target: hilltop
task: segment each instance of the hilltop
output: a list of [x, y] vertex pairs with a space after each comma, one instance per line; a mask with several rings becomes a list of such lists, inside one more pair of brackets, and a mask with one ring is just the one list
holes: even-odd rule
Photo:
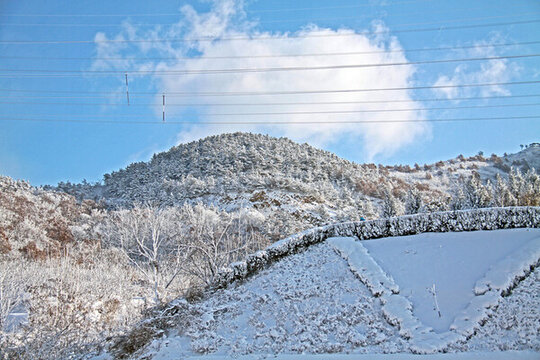
[[163, 206], [179, 206], [199, 203], [230, 212], [242, 209], [252, 209], [274, 222], [284, 223], [281, 234], [272, 234], [273, 239], [311, 227], [342, 221], [355, 221], [361, 218], [371, 219], [389, 215], [385, 209], [385, 199], [392, 196], [395, 208], [390, 215], [410, 213], [406, 203], [411, 201], [411, 192], [422, 207], [414, 211], [438, 211], [456, 208], [452, 202], [456, 188], [462, 187], [464, 182], [474, 174], [480, 178], [482, 184], [495, 183], [497, 174], [506, 180], [513, 167], [523, 172], [537, 168], [540, 156], [540, 147], [532, 145], [517, 154], [485, 157], [482, 153], [468, 158], [460, 155], [453, 159], [427, 164], [385, 166], [372, 164], [358, 164], [341, 158], [332, 153], [304, 144], [298, 144], [288, 139], [248, 133], [233, 133], [213, 136], [176, 146], [167, 151], [155, 154], [150, 161], [133, 163], [125, 168], [105, 175], [103, 183], [95, 185], [60, 183], [58, 189], [74, 195], [81, 200], [87, 198], [104, 201], [109, 207], [128, 207], [138, 203], [151, 203]]

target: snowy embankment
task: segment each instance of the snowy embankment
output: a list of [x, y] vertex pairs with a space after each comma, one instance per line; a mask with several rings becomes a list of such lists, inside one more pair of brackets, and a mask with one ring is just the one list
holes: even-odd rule
[[[439, 243], [426, 240], [426, 236], [450, 236], [444, 248], [450, 263], [463, 251], [474, 254], [467, 265], [474, 268], [475, 258], [480, 259], [486, 248], [486, 240], [476, 241], [482, 233], [495, 234], [500, 232], [463, 233], [469, 230], [508, 228], [534, 228], [540, 225], [540, 208], [529, 207], [425, 214], [385, 220], [340, 224], [311, 230], [281, 241], [222, 272], [211, 295], [201, 302], [191, 304], [183, 300], [174, 301], [163, 311], [161, 320], [150, 320], [139, 327], [143, 339], [134, 336], [118, 344], [113, 352], [118, 354], [130, 349], [129, 353], [156, 359], [169, 359], [208, 354], [212, 356], [236, 356], [252, 354], [347, 353], [355, 354], [408, 353], [425, 353], [442, 350], [457, 352], [515, 350], [540, 351], [537, 315], [533, 310], [514, 314], [514, 320], [506, 320], [519, 303], [540, 309], [537, 281], [524, 290], [519, 282], [539, 259], [538, 229], [518, 230], [519, 236], [499, 236], [502, 240], [489, 243], [490, 248], [501, 248], [492, 256], [488, 256], [476, 272], [468, 278], [468, 298], [461, 298], [462, 307], [448, 308], [443, 278], [447, 274], [439, 269], [436, 277], [427, 280], [436, 284], [435, 290], [445, 326], [436, 329], [428, 322], [435, 312], [429, 306], [434, 300], [434, 296], [418, 300], [418, 295], [430, 294], [426, 288], [416, 292], [403, 278], [407, 278], [406, 272], [389, 267], [383, 256], [385, 252], [375, 249], [377, 241], [383, 244], [400, 238], [363, 241], [341, 240], [324, 241], [335, 235], [356, 237], [362, 239], [414, 234], [418, 232], [462, 231], [450, 234], [424, 234], [407, 238], [419, 238], [416, 248], [408, 249], [405, 241], [401, 246], [403, 256], [412, 262], [429, 263]], [[160, 331], [146, 335], [146, 329], [154, 328], [159, 322]], [[504, 335], [494, 337], [490, 334], [505, 334], [513, 330], [512, 339], [507, 340]], [[537, 269], [534, 275], [527, 277], [522, 284], [540, 276]], [[454, 263], [456, 267], [467, 268], [465, 264]], [[510, 297], [502, 298], [515, 287]], [[150, 341], [150, 346], [142, 349]]]
[[220, 272], [213, 283], [215, 288], [224, 287], [235, 281], [244, 279], [285, 256], [295, 253], [301, 249], [325, 240], [330, 237], [343, 236], [353, 236], [361, 240], [410, 235], [429, 232], [453, 232], [520, 228], [533, 228], [540, 227], [540, 207], [509, 207], [505, 208], [491, 208], [418, 214], [378, 220], [335, 224], [311, 229], [276, 242], [267, 248], [247, 257], [245, 261], [234, 263]]
[[409, 341], [411, 351], [418, 353], [431, 353], [447, 349], [450, 344], [467, 341], [495, 310], [502, 299], [501, 295], [509, 293], [540, 259], [540, 229], [513, 229], [507, 230], [462, 233], [424, 234], [360, 242], [352, 238], [332, 238], [328, 240], [347, 261], [351, 269], [371, 291], [373, 295], [380, 298], [384, 315], [389, 322], [399, 327], [401, 335]]
[[[504, 298], [500, 294], [509, 288], [499, 288], [481, 294], [475, 293], [475, 283], [499, 284], [498, 266], [513, 263], [511, 279], [521, 276], [530, 259], [515, 257], [529, 249], [540, 255], [540, 229], [507, 230], [418, 235], [361, 242], [350, 238], [331, 238], [304, 251], [287, 257], [243, 282], [216, 291], [213, 295], [200, 303], [192, 304], [180, 300], [171, 305], [183, 310], [175, 326], [145, 349], [143, 357], [166, 360], [207, 355], [209, 359], [233, 357], [258, 358], [264, 354], [280, 355], [276, 358], [287, 358], [287, 354], [332, 354], [330, 358], [350, 358], [363, 354], [394, 354], [377, 356], [382, 359], [409, 359], [411, 353], [431, 353], [442, 350], [455, 353], [474, 350], [474, 354], [457, 354], [455, 359], [496, 358], [497, 354], [490, 356], [481, 353], [505, 350], [518, 351], [504, 354], [508, 358], [536, 358], [540, 349], [538, 331], [539, 285], [537, 279], [540, 274], [538, 270], [521, 283], [505, 282], [516, 286], [511, 295]], [[432, 282], [439, 284], [437, 296], [443, 318], [433, 317], [433, 296], [422, 286]], [[408, 268], [416, 261], [418, 269], [402, 269], [394, 259], [394, 254], [401, 254]], [[455, 265], [453, 253], [468, 252], [475, 254]], [[449, 275], [446, 266], [453, 263], [457, 268]], [[485, 254], [486, 241], [490, 241], [490, 254]], [[440, 354], [433, 359], [446, 359], [450, 355]], [[515, 312], [523, 303], [531, 307]], [[423, 276], [416, 270], [426, 267]], [[307, 359], [318, 357], [301, 355]], [[459, 288], [464, 284], [468, 291]], [[467, 316], [469, 321], [461, 322]]]

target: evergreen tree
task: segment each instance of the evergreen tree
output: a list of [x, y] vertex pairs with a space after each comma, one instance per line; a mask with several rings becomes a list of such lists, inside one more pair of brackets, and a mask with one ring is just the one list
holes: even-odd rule
[[535, 169], [530, 169], [525, 175], [524, 193], [522, 196], [522, 205], [527, 206], [540, 206], [540, 176], [536, 173]]
[[403, 207], [399, 199], [398, 199], [393, 195], [389, 186], [385, 186], [384, 191], [384, 195], [382, 211], [382, 217], [387, 218], [401, 215], [403, 212], [402, 207]]
[[501, 174], [497, 174], [495, 183], [492, 188], [492, 205], [499, 207], [512, 206], [516, 205], [517, 201], [509, 189], [508, 185], [500, 175]]
[[519, 205], [522, 203], [521, 198], [522, 198], [525, 181], [519, 169], [512, 167], [508, 179], [508, 186], [511, 193], [516, 200], [516, 204]]
[[419, 191], [414, 187], [412, 187], [408, 192], [406, 197], [405, 204], [405, 214], [416, 214], [424, 211], [424, 205], [423, 200]]
[[489, 190], [490, 185], [489, 184], [486, 186], [481, 183], [480, 177], [478, 173], [474, 172], [472, 176], [465, 181], [464, 188], [464, 194], [466, 202], [466, 206], [469, 208], [480, 208], [489, 207], [491, 200], [491, 194]]

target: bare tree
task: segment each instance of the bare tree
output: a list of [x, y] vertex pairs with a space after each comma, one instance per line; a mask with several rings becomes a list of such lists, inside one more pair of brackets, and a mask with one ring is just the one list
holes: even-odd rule
[[231, 214], [198, 205], [194, 207], [183, 207], [184, 222], [187, 228], [186, 234], [189, 238], [184, 242], [189, 264], [186, 269], [189, 275], [193, 276], [205, 284], [210, 284], [220, 269], [233, 262], [243, 258], [248, 254], [260, 249], [266, 244], [266, 240], [261, 234], [259, 228], [263, 219], [246, 211], [235, 212]]
[[[112, 243], [118, 246], [130, 262], [140, 270], [152, 285], [155, 303], [161, 301], [160, 292], [164, 272], [163, 266], [168, 265], [181, 266], [180, 261], [170, 261], [177, 258], [178, 250], [177, 241], [180, 229], [177, 225], [175, 220], [178, 214], [174, 208], [161, 208], [149, 205], [141, 205], [129, 210], [121, 210], [113, 213], [109, 225], [112, 230], [110, 234]], [[172, 278], [165, 282], [167, 286], [171, 284]], [[173, 271], [173, 279], [179, 271]]]

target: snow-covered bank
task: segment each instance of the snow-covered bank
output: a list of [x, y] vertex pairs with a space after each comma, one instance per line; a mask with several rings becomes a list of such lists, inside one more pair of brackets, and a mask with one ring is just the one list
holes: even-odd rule
[[[225, 355], [299, 353], [371, 353], [430, 352], [442, 350], [464, 351], [468, 340], [480, 326], [489, 321], [502, 294], [507, 295], [530, 270], [538, 249], [534, 243], [531, 251], [515, 249], [514, 254], [519, 254], [519, 264], [498, 259], [497, 263], [513, 274], [510, 282], [498, 278], [496, 266], [476, 276], [469, 291], [483, 300], [470, 309], [480, 309], [481, 315], [470, 318], [472, 326], [445, 332], [445, 336], [433, 337], [431, 328], [421, 323], [409, 310], [409, 318], [392, 316], [412, 307], [411, 302], [403, 297], [394, 296], [400, 285], [385, 281], [390, 299], [382, 304], [369, 289], [371, 274], [365, 278], [354, 276], [344, 259], [335, 252], [334, 247], [324, 240], [336, 235], [357, 236], [362, 239], [412, 234], [420, 230], [438, 232], [507, 228], [539, 228], [540, 207], [491, 209], [425, 214], [375, 221], [339, 224], [310, 230], [283, 240], [223, 270], [206, 298], [193, 305], [181, 300], [173, 302], [156, 317], [141, 324], [142, 342], [136, 333], [118, 342], [112, 353], [121, 354], [129, 349], [129, 353], [165, 359], [199, 354]], [[486, 351], [515, 349], [540, 351], [539, 345], [533, 342], [526, 348], [489, 346]], [[533, 307], [540, 307], [538, 296], [525, 299], [511, 295], [513, 301], [531, 303]], [[537, 331], [533, 321], [524, 321], [527, 334]], [[489, 298], [490, 311], [484, 311], [484, 300]], [[369, 309], [361, 308], [367, 304], [371, 304]], [[370, 329], [375, 329], [376, 333], [370, 335]]]
[[[267, 357], [286, 358], [294, 357], [317, 358], [315, 354], [324, 354], [324, 358], [346, 359], [363, 354], [393, 354], [380, 359], [411, 359], [412, 353], [423, 354], [443, 351], [459, 353], [469, 351], [496, 352], [489, 355], [481, 353], [438, 355], [432, 359], [511, 358], [537, 358], [539, 354], [526, 351], [540, 351], [537, 310], [540, 306], [538, 290], [539, 269], [520, 283], [511, 283], [516, 288], [503, 299], [504, 289], [491, 289], [485, 293], [474, 293], [479, 280], [490, 283], [497, 278], [497, 266], [510, 263], [506, 259], [514, 257], [516, 262], [529, 261], [515, 256], [527, 248], [539, 250], [540, 229], [519, 229], [508, 231], [468, 232], [430, 235], [445, 235], [434, 240], [425, 234], [411, 236], [412, 244], [394, 237], [372, 241], [387, 245], [388, 256], [392, 257], [392, 250], [414, 249], [407, 255], [423, 264], [433, 258], [433, 251], [440, 251], [438, 246], [429, 248], [428, 243], [444, 244], [441, 252], [448, 251], [448, 263], [452, 263], [454, 249], [477, 253], [485, 247], [488, 238], [495, 239], [489, 245], [500, 250], [489, 250], [501, 256], [472, 257], [457, 265], [463, 268], [457, 271], [467, 277], [462, 279], [468, 288], [466, 296], [458, 289], [455, 299], [451, 293], [438, 293], [443, 311], [451, 311], [443, 305], [452, 299], [466, 309], [455, 309], [454, 314], [444, 319], [446, 325], [456, 317], [448, 331], [436, 331], [424, 322], [434, 310], [417, 302], [407, 289], [411, 286], [405, 281], [403, 287], [399, 282], [407, 277], [407, 268], [390, 268], [386, 262], [377, 263], [383, 250], [373, 250], [374, 257], [364, 247], [367, 243], [348, 238], [333, 238], [286, 257], [247, 280], [216, 291], [212, 296], [196, 304], [179, 301], [175, 306], [183, 312], [171, 328], [162, 332], [142, 353], [137, 353], [135, 357], [168, 360], [180, 358], [228, 358], [247, 355], [246, 359]], [[447, 275], [445, 267], [436, 266], [425, 270], [437, 283]], [[482, 270], [465, 274], [468, 266], [478, 261]], [[525, 353], [499, 352], [504, 350], [525, 350]], [[471, 320], [459, 323], [467, 315]], [[412, 271], [411, 278], [418, 278]]]
[[146, 353], [154, 359], [176, 359], [192, 355], [209, 353], [232, 356], [255, 353], [259, 354], [302, 353], [385, 353], [406, 351], [406, 343], [399, 335], [397, 330], [384, 319], [379, 301], [370, 292], [349, 270], [346, 262], [325, 242], [310, 247], [307, 251], [289, 256], [276, 263], [270, 268], [262, 271], [245, 283], [218, 290], [206, 300], [198, 304], [182, 304], [185, 315], [165, 339], [155, 340]]
[[237, 280], [244, 279], [277, 260], [311, 245], [325, 240], [330, 237], [337, 236], [353, 236], [362, 240], [396, 236], [402, 236], [430, 232], [452, 232], [503, 229], [520, 228], [535, 228], [540, 227], [540, 207], [507, 207], [505, 208], [490, 208], [471, 210], [416, 214], [386, 219], [336, 224], [311, 229], [276, 242], [266, 249], [249, 256], [245, 261], [234, 263], [220, 272], [216, 277], [214, 283], [215, 288], [223, 287]]
[[512, 229], [507, 230], [432, 234], [428, 233], [418, 235], [359, 242], [352, 238], [332, 238], [328, 240], [348, 263], [350, 268], [371, 290], [373, 295], [381, 299], [383, 313], [389, 322], [399, 327], [401, 335], [410, 342], [410, 351], [418, 353], [429, 353], [446, 350], [450, 344], [460, 341], [465, 343], [491, 315], [502, 299], [501, 295], [509, 293], [530, 271], [540, 259], [540, 229]]
[[[422, 355], [421, 360], [538, 360], [538, 353], [529, 351], [502, 351], [500, 352], [481, 352], [459, 353], [446, 353]], [[363, 360], [418, 360], [418, 355], [412, 354], [291, 354], [280, 354], [269, 357], [265, 359], [280, 360], [350, 360], [354, 359]], [[214, 355], [208, 355], [204, 356], [196, 356], [184, 358], [186, 360], [221, 360], [230, 359], [230, 356]], [[260, 360], [262, 355], [245, 355], [236, 357], [233, 359], [242, 360]]]

